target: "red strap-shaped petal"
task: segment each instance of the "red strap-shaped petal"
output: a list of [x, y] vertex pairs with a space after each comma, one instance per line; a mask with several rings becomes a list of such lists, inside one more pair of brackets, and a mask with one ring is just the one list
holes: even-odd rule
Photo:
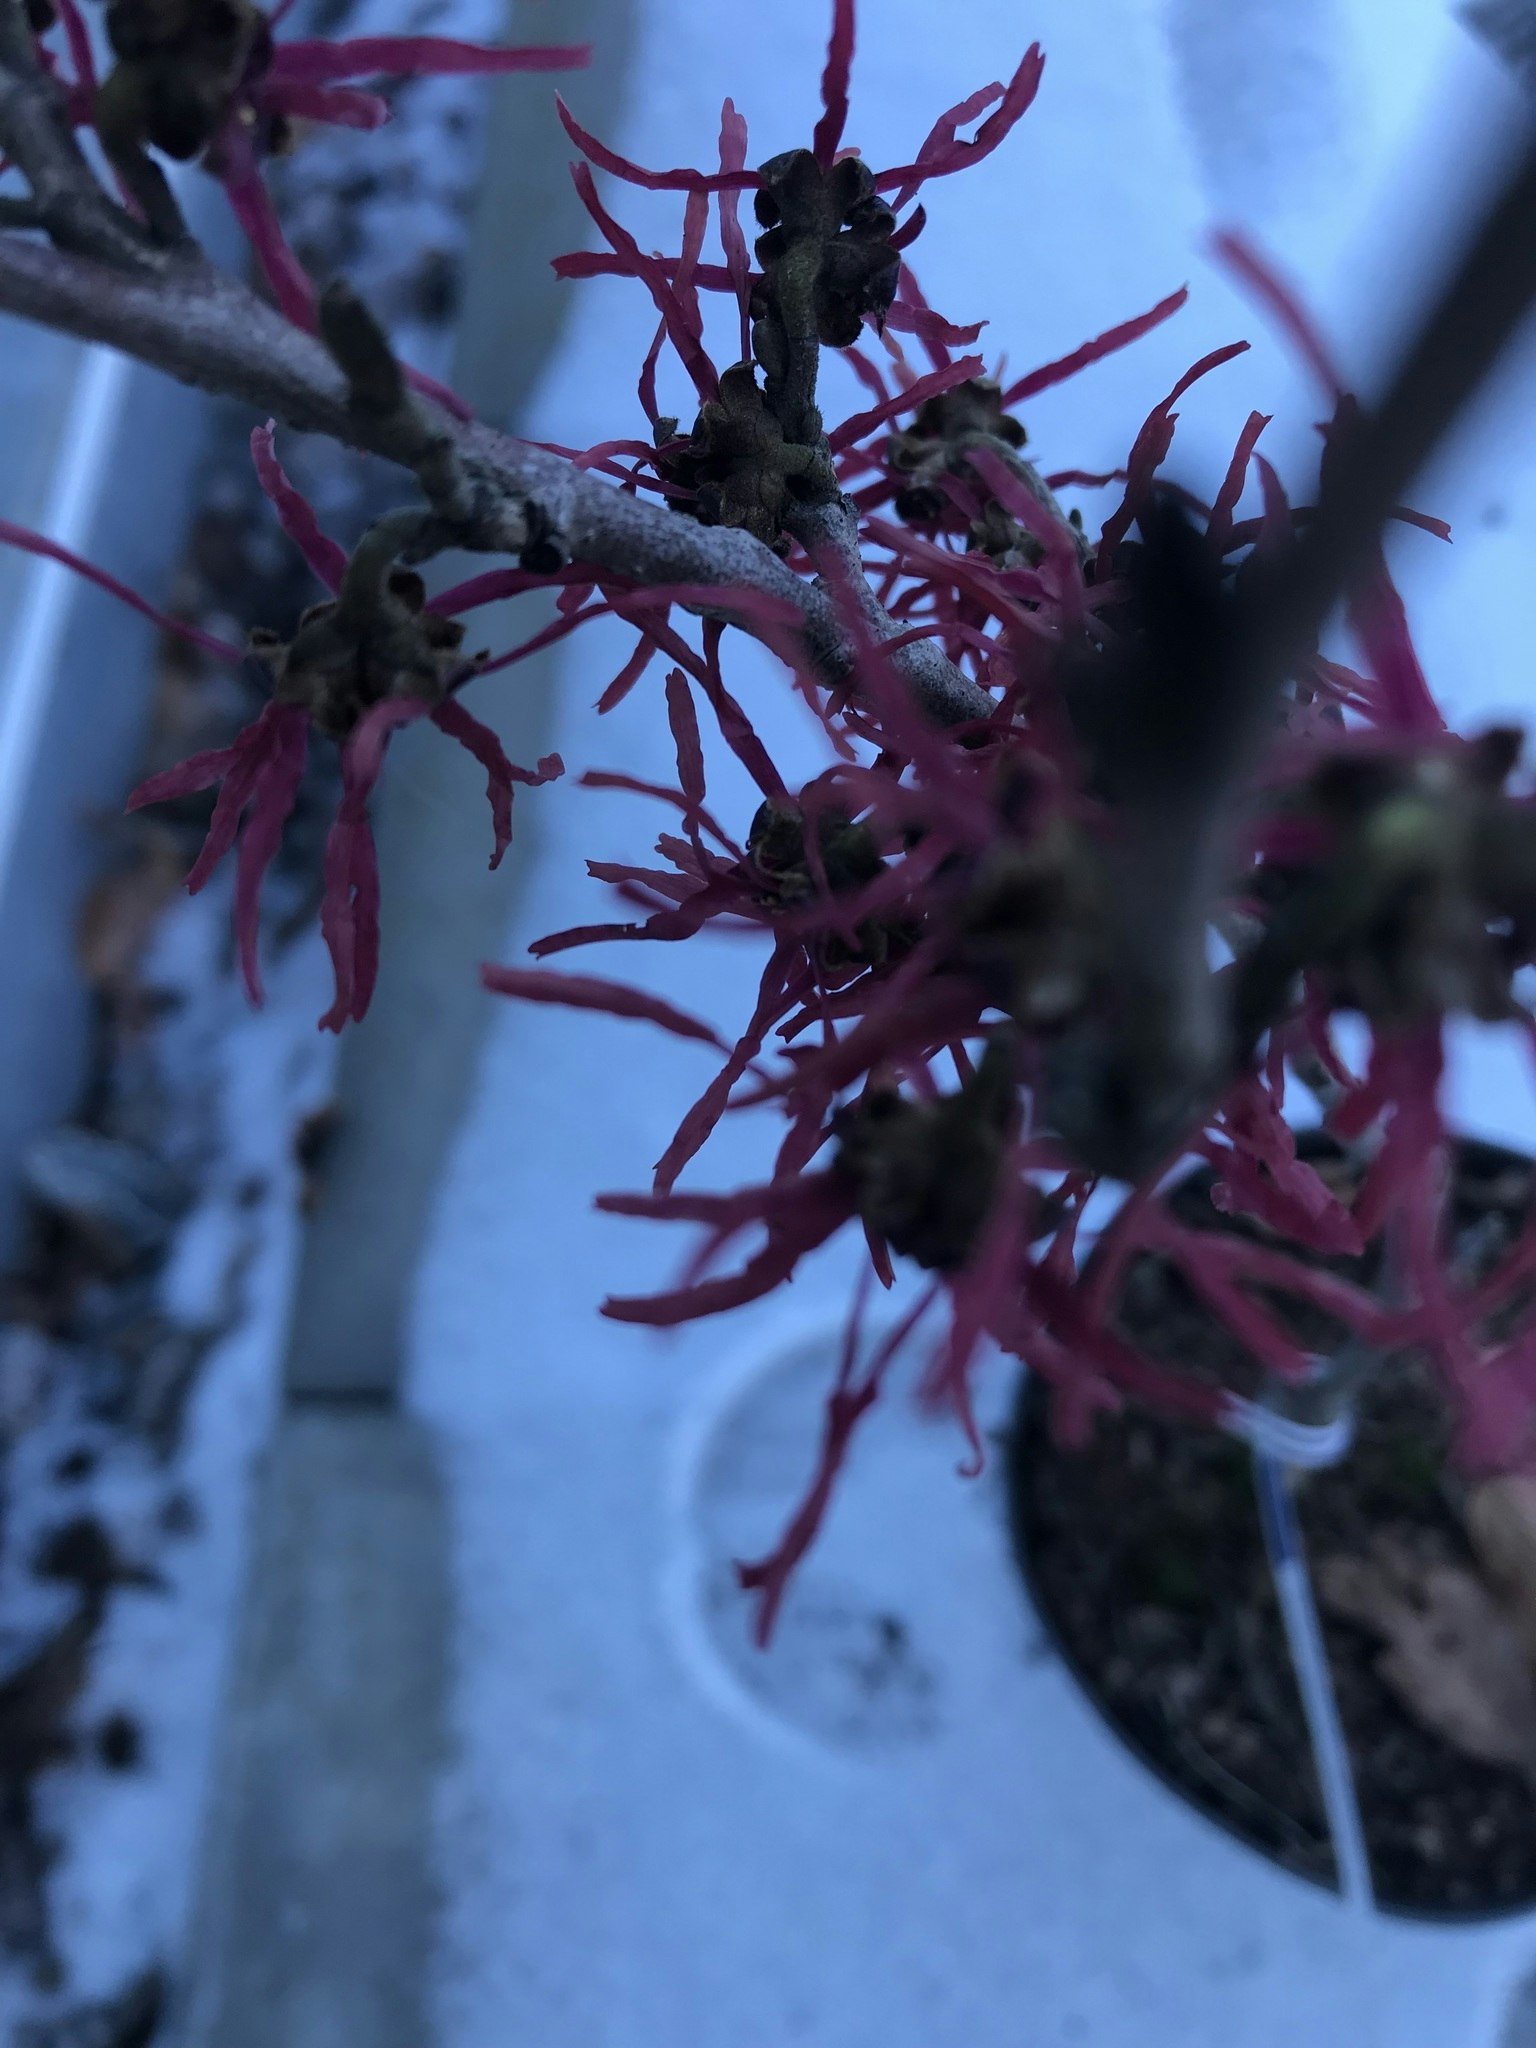
[[558, 753], [543, 757], [532, 771], [520, 767], [509, 760], [496, 734], [454, 698], [449, 698], [432, 710], [432, 722], [469, 751], [487, 771], [487, 792], [493, 815], [494, 848], [489, 867], [496, 869], [512, 839], [513, 785], [538, 786], [564, 774], [564, 764]]
[[252, 1003], [259, 1005], [265, 1000], [259, 965], [259, 914], [261, 885], [280, 845], [282, 834], [293, 809], [306, 766], [309, 727], [306, 714], [297, 706], [276, 707], [275, 742], [253, 795], [250, 814], [241, 838], [237, 863], [234, 914], [236, 936], [244, 981]]
[[855, 0], [834, 0], [832, 25], [821, 83], [821, 98], [824, 111], [813, 132], [812, 149], [818, 163], [825, 169], [833, 164], [844, 135], [849, 108], [849, 89], [855, 41]]
[[1188, 298], [1188, 286], [1180, 288], [1145, 313], [1112, 327], [1065, 356], [1044, 365], [1016, 381], [1005, 390], [1002, 401], [1006, 408], [1018, 405], [1145, 335], [1182, 308]]
[[497, 48], [431, 35], [379, 35], [337, 40], [297, 39], [277, 44], [269, 76], [319, 83], [373, 76], [414, 77], [540, 72], [581, 68], [590, 61], [591, 45]]
[[485, 965], [481, 977], [488, 990], [528, 1001], [603, 1013], [622, 1018], [651, 1022], [676, 1036], [712, 1045], [723, 1052], [730, 1050], [715, 1029], [650, 993], [599, 977], [564, 973], [550, 969]]
[[340, 589], [348, 558], [345, 550], [322, 531], [313, 508], [287, 477], [275, 454], [275, 420], [253, 429], [250, 440], [252, 456], [261, 487], [275, 509], [284, 532], [294, 542], [320, 581], [334, 594]]

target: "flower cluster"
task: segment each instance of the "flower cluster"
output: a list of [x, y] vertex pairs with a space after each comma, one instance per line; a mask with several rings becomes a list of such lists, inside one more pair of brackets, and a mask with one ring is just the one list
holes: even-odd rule
[[[988, 376], [977, 336], [926, 305], [906, 256], [923, 225], [919, 188], [997, 146], [1034, 97], [1041, 57], [942, 116], [911, 164], [884, 173], [843, 152], [852, 10], [838, 7], [814, 146], [749, 171], [744, 123], [726, 103], [718, 169], [651, 171], [613, 153], [564, 112], [567, 131], [596, 170], [685, 198], [680, 255], [645, 254], [603, 205], [585, 165], [576, 181], [608, 252], [561, 259], [565, 276], [629, 275], [651, 295], [659, 326], [638, 387], [654, 443], [612, 441], [575, 456], [705, 522], [743, 525], [840, 593], [856, 660], [835, 698], [796, 678], [824, 719], [830, 766], [790, 793], [732, 707], [720, 730], [759, 784], [761, 809], [736, 838], [707, 809], [693, 698], [723, 707], [716, 629], [698, 653], [630, 611], [641, 637], [604, 708], [663, 656], [678, 784], [648, 792], [683, 820], [658, 838], [655, 863], [591, 868], [644, 915], [553, 934], [532, 949], [544, 961], [585, 945], [688, 940], [717, 921], [761, 926], [769, 951], [755, 1010], [659, 1161], [650, 1192], [600, 1197], [608, 1212], [702, 1226], [704, 1237], [675, 1288], [604, 1305], [619, 1320], [663, 1325], [726, 1311], [770, 1293], [838, 1230], [861, 1229], [878, 1279], [907, 1259], [933, 1276], [900, 1336], [943, 1308], [924, 1391], [956, 1414], [980, 1463], [970, 1377], [984, 1340], [1019, 1356], [1053, 1385], [1068, 1436], [1127, 1397], [1220, 1423], [1233, 1395], [1136, 1352], [1114, 1324], [1117, 1283], [1138, 1251], [1167, 1256], [1270, 1376], [1304, 1379], [1308, 1314], [1380, 1348], [1426, 1343], [1448, 1364], [1470, 1465], [1519, 1464], [1536, 1450], [1524, 1388], [1529, 1339], [1498, 1320], [1536, 1260], [1531, 1231], [1476, 1284], [1451, 1274], [1440, 1208], [1447, 1138], [1436, 1106], [1445, 1013], [1524, 1017], [1512, 985], [1536, 938], [1533, 815], [1506, 791], [1518, 750], [1507, 733], [1464, 744], [1445, 734], [1380, 555], [1349, 607], [1361, 669], [1307, 651], [1276, 705], [1209, 913], [1249, 932], [1217, 989], [1221, 1038], [1147, 1143], [1081, 1120], [1070, 1094], [1083, 1043], [1126, 996], [1125, 937], [1114, 912], [1127, 831], [1141, 850], [1167, 803], [1199, 804], [1202, 740], [1160, 706], [1117, 750], [1094, 725], [1092, 693], [1159, 633], [1178, 566], [1156, 536], [1173, 521], [1214, 619], [1291, 551], [1308, 520], [1258, 449], [1268, 417], [1251, 414], [1209, 503], [1162, 477], [1185, 394], [1246, 349], [1237, 341], [1196, 361], [1135, 433], [1123, 468], [1107, 476], [1030, 460], [1022, 407], [1179, 312], [1184, 290], [1009, 384]], [[771, 1557], [742, 1569], [765, 1635], [898, 1344], [859, 1364], [859, 1297], [808, 1494]], [[803, 388], [786, 430], [782, 304], [790, 255], [808, 244], [805, 326], [845, 357], [872, 403], [825, 429]], [[758, 1104], [779, 1109], [784, 1132], [768, 1179], [725, 1194], [682, 1191], [676, 1183], [723, 1114]], [[994, 711], [969, 731], [936, 732], [894, 670], [896, 647], [929, 638], [986, 691]], [[857, 509], [861, 568], [897, 634], [870, 631], [847, 568], [796, 539], [795, 504], [816, 501], [829, 458], [837, 496]], [[1303, 313], [1252, 249], [1229, 237], [1225, 260], [1305, 352], [1334, 405], [1330, 450], [1348, 438], [1354, 408]], [[623, 986], [542, 966], [487, 974], [507, 994], [636, 1014], [699, 1038], [709, 1027], [637, 1001]], [[1300, 1156], [1285, 1106], [1298, 1072], [1314, 1078], [1362, 1170], [1341, 1181]], [[1191, 1155], [1211, 1164], [1216, 1208], [1248, 1220], [1243, 1232], [1189, 1228], [1155, 1199], [1165, 1171]], [[1084, 1273], [1076, 1235], [1111, 1159], [1136, 1182]], [[656, 363], [670, 346], [701, 400], [691, 431], [658, 412]], [[743, 360], [720, 369], [705, 346], [707, 294], [736, 302]], [[1329, 1019], [1346, 1009], [1370, 1020], [1375, 1052], [1359, 1077], [1337, 1055]], [[1057, 493], [1119, 484], [1120, 495], [1096, 536]], [[1136, 1008], [1133, 1062], [1166, 1052], [1155, 1014]], [[750, 268], [737, 210], [747, 191], [765, 229]], [[1132, 1068], [1131, 1118], [1158, 1083], [1146, 1063]], [[1374, 1281], [1384, 1243], [1400, 1282], [1388, 1299]], [[1444, 538], [1443, 523], [1405, 507], [1396, 516]], [[622, 776], [586, 775], [586, 787], [637, 786]], [[713, 206], [721, 260], [704, 254]]]
[[[394, 729], [426, 717], [485, 765], [498, 860], [509, 838], [512, 787], [561, 773], [557, 757], [520, 771], [458, 695], [486, 665], [464, 657], [462, 612], [540, 586], [558, 592], [557, 616], [507, 662], [610, 616], [634, 630], [634, 647], [597, 701], [608, 712], [661, 663], [676, 783], [589, 771], [581, 786], [645, 794], [667, 814], [652, 857], [590, 866], [623, 911], [537, 942], [534, 965], [487, 967], [487, 986], [514, 998], [637, 1019], [716, 1048], [721, 1063], [638, 1193], [602, 1195], [604, 1210], [703, 1230], [675, 1286], [604, 1305], [620, 1321], [671, 1325], [761, 1300], [840, 1230], [863, 1234], [870, 1281], [891, 1286], [899, 1259], [928, 1276], [907, 1320], [866, 1358], [859, 1289], [809, 1491], [772, 1556], [740, 1568], [765, 1636], [891, 1362], [931, 1319], [924, 1396], [954, 1413], [980, 1468], [971, 1381], [984, 1345], [1000, 1345], [1050, 1382], [1067, 1436], [1127, 1398], [1219, 1425], [1235, 1395], [1137, 1351], [1115, 1324], [1118, 1281], [1144, 1250], [1170, 1260], [1270, 1377], [1306, 1377], [1308, 1317], [1380, 1349], [1423, 1344], [1446, 1364], [1470, 1467], [1516, 1467], [1536, 1456], [1536, 1378], [1522, 1304], [1536, 1263], [1536, 1226], [1523, 1226], [1495, 1269], [1468, 1276], [1451, 1260], [1443, 1211], [1448, 1138], [1437, 1106], [1446, 1013], [1524, 1019], [1514, 979], [1536, 950], [1536, 811], [1509, 787], [1519, 743], [1503, 732], [1464, 742], [1445, 732], [1379, 547], [1348, 604], [1359, 669], [1307, 648], [1255, 710], [1230, 686], [1244, 605], [1293, 559], [1309, 522], [1259, 449], [1269, 419], [1252, 413], [1208, 502], [1165, 475], [1181, 401], [1248, 344], [1203, 355], [1151, 411], [1108, 476], [1026, 454], [1029, 402], [1179, 313], [1184, 291], [1007, 383], [961, 325], [929, 306], [911, 266], [926, 186], [986, 158], [1026, 114], [1043, 78], [1041, 52], [940, 115], [909, 161], [878, 170], [847, 148], [854, 0], [837, 0], [811, 142], [752, 167], [746, 122], [728, 99], [711, 167], [650, 170], [616, 154], [561, 105], [581, 198], [603, 246], [559, 259], [562, 276], [632, 278], [657, 313], [636, 393], [647, 430], [560, 455], [707, 527], [739, 528], [828, 597], [845, 649], [836, 683], [812, 664], [794, 607], [751, 590], [646, 584], [538, 551], [430, 601], [389, 534], [348, 554], [324, 536], [277, 464], [270, 427], [252, 437], [261, 483], [328, 594], [286, 638], [254, 642], [272, 701], [235, 742], [145, 783], [134, 804], [220, 785], [193, 889], [237, 843], [235, 917], [247, 985], [257, 997], [258, 899], [316, 731], [342, 747], [343, 794], [326, 852], [323, 927], [337, 974], [330, 1028], [365, 1012], [378, 958], [378, 883], [367, 810]], [[312, 326], [315, 294], [282, 243], [259, 174], [290, 118], [372, 125], [383, 105], [344, 81], [377, 74], [569, 61], [577, 52], [469, 52], [425, 38], [283, 44], [242, 0], [145, 15], [144, 0], [112, 0], [118, 60], [148, 78], [172, 45], [193, 102], [171, 108], [144, 85], [143, 141], [202, 159], [225, 183], [289, 317]], [[595, 945], [694, 942], [720, 926], [759, 933], [765, 957], [756, 1005], [735, 1037], [617, 980], [548, 963]], [[728, 634], [743, 627], [771, 646], [822, 725], [827, 765], [791, 789], [727, 682]], [[761, 1184], [718, 1194], [679, 1184], [723, 1117], [758, 1105], [779, 1117], [780, 1141]], [[1229, 238], [1224, 256], [1310, 361], [1333, 406], [1324, 467], [1348, 448], [1358, 415], [1300, 308], [1252, 250]], [[595, 175], [680, 198], [677, 254], [646, 251], [601, 197]], [[976, 715], [944, 728], [911, 690], [902, 652], [925, 644], [966, 681]], [[1353, 1169], [1341, 1178], [1300, 1156], [1286, 1108], [1299, 1075], [1319, 1094]], [[1213, 1169], [1213, 1202], [1243, 1229], [1193, 1228], [1157, 1200], [1167, 1171], [1193, 1156]], [[701, 711], [758, 791], [751, 818], [718, 817], [707, 790]], [[824, 419], [818, 364], [840, 354], [869, 401], [842, 421]], [[1089, 1266], [1077, 1256], [1088, 1203], [1109, 1180], [1132, 1183]], [[78, 119], [90, 120], [95, 84], [72, 0], [60, 0]], [[697, 398], [691, 424], [661, 412], [657, 371], [669, 350]], [[1332, 1022], [1347, 1010], [1372, 1027], [1366, 1071], [1348, 1070]], [[1091, 485], [1114, 493], [1097, 534], [1060, 496]], [[1212, 930], [1230, 937], [1231, 964], [1208, 971]]]

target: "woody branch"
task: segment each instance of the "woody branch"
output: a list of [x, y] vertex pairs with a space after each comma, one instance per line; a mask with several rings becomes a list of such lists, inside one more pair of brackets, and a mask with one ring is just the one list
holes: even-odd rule
[[[854, 654], [831, 598], [744, 530], [702, 527], [479, 422], [461, 420], [417, 393], [389, 405], [364, 402], [326, 341], [337, 337], [328, 321], [325, 340], [307, 333], [215, 266], [191, 243], [160, 246], [102, 187], [68, 127], [57, 86], [38, 65], [22, 0], [0, 0], [0, 145], [32, 187], [21, 221], [35, 220], [46, 241], [13, 226], [0, 233], [0, 309], [81, 339], [111, 346], [189, 385], [241, 401], [300, 430], [325, 434], [413, 471], [455, 545], [474, 551], [518, 555], [535, 535], [567, 559], [636, 584], [719, 590], [719, 603], [700, 601], [694, 607], [761, 637], [761, 607], [732, 606], [732, 591], [773, 601], [795, 625], [806, 660], [831, 685], [847, 674]], [[937, 722], [952, 723], [988, 716], [991, 700], [934, 646], [918, 642], [896, 649], [891, 657]], [[339, 291], [328, 307], [355, 336], [366, 323], [356, 301]], [[884, 639], [900, 630], [872, 600], [867, 623]]]

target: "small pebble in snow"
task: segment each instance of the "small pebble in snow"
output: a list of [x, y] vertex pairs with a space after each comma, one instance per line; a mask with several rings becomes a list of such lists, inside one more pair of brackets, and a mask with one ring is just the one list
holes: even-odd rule
[[414, 280], [415, 310], [420, 318], [433, 323], [447, 322], [456, 315], [461, 299], [461, 264], [454, 253], [438, 249], [427, 251]]
[[25, 2022], [15, 2037], [14, 2048], [151, 2048], [164, 2014], [168, 1989], [164, 1973], [156, 1966], [145, 1971], [114, 1998], [82, 2005], [49, 2019]]
[[298, 1126], [293, 1140], [292, 1153], [301, 1175], [300, 1205], [307, 1212], [313, 1211], [324, 1191], [327, 1169], [342, 1127], [342, 1114], [337, 1103], [327, 1102], [308, 1114]]
[[98, 1516], [82, 1513], [53, 1529], [43, 1540], [33, 1558], [33, 1571], [41, 1578], [73, 1583], [89, 1594], [98, 1594], [113, 1586], [130, 1586], [164, 1592], [166, 1582], [158, 1572], [124, 1557], [109, 1530]]
[[65, 1223], [103, 1265], [112, 1270], [126, 1270], [165, 1253], [175, 1223], [188, 1206], [189, 1191], [179, 1176], [152, 1155], [128, 1143], [76, 1126], [62, 1126], [41, 1135], [27, 1148], [22, 1161], [22, 1186], [37, 1206]]
[[127, 1712], [119, 1710], [108, 1715], [97, 1730], [96, 1747], [101, 1762], [109, 1770], [123, 1772], [135, 1770], [143, 1759], [143, 1735], [139, 1722]]

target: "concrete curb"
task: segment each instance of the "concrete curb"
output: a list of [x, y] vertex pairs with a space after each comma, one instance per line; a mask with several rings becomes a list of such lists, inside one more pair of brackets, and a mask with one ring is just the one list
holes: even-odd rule
[[[297, 1396], [395, 1398], [402, 1366], [400, 1339], [440, 1165], [466, 1106], [489, 1001], [479, 987], [479, 963], [496, 955], [538, 841], [540, 798], [519, 797], [513, 850], [492, 875], [483, 770], [426, 728], [400, 735], [377, 809], [385, 939], [379, 983], [366, 1023], [343, 1040], [338, 1077], [339, 1135], [327, 1162], [327, 1193], [309, 1228], [294, 1313], [287, 1385]], [[455, 384], [483, 417], [508, 422], [528, 397], [562, 329], [569, 294], [548, 268], [551, 254], [581, 244], [588, 225], [565, 172], [570, 146], [557, 122], [549, 79], [525, 75], [499, 83], [474, 219]], [[530, 763], [547, 749], [557, 659], [552, 655], [523, 663], [470, 692], [474, 709], [497, 729], [514, 760]], [[617, 102], [627, 57], [629, 0], [572, 0], [560, 10], [559, 36], [593, 42], [595, 62], [582, 77], [583, 100], [601, 124]], [[546, 622], [537, 599], [473, 614], [474, 647], [508, 648]], [[513, 0], [508, 41], [549, 39], [549, 13], [534, 0]], [[484, 558], [448, 557], [433, 564], [433, 577], [444, 585], [484, 570]], [[519, 247], [516, 223], [532, 223]]]
[[396, 1414], [313, 1410], [287, 1418], [269, 1457], [244, 1632], [244, 1656], [215, 1848], [205, 1865], [199, 1972], [183, 2020], [186, 2040], [226, 2048], [421, 2048], [428, 2036], [423, 1992], [434, 1906], [425, 1855], [447, 1665], [445, 1515], [435, 1462], [421, 1427]]

